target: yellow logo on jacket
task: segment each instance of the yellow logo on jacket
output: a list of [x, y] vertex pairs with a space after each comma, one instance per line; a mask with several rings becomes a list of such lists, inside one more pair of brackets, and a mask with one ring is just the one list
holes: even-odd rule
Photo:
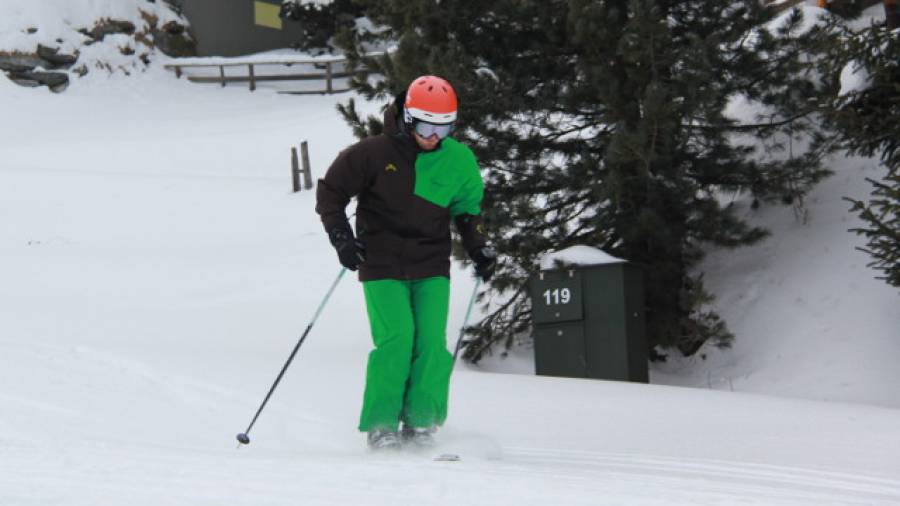
[[392, 163], [388, 163], [385, 167], [385, 172], [397, 172], [398, 170], [396, 166]]

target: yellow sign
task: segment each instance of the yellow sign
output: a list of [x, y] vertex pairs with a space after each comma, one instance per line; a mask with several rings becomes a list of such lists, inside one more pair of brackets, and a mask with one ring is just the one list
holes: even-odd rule
[[279, 17], [280, 7], [277, 5], [260, 1], [254, 1], [255, 23], [257, 25], [280, 30], [282, 29], [282, 19]]

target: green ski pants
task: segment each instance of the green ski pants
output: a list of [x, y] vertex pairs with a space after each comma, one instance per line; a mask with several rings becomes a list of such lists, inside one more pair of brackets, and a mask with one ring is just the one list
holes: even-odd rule
[[369, 355], [363, 406], [358, 430], [385, 429], [396, 430], [399, 422], [415, 427], [428, 427], [442, 424], [446, 418], [450, 375], [453, 363], [452, 356], [446, 348], [446, 329], [449, 304], [449, 279], [445, 277], [434, 277], [408, 281], [389, 279], [364, 282], [363, 286], [372, 336], [375, 348]]

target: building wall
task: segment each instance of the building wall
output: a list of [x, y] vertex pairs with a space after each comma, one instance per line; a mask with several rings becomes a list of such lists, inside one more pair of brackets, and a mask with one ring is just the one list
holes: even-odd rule
[[288, 47], [299, 40], [299, 25], [295, 22], [287, 21], [283, 23], [277, 15], [281, 0], [180, 0], [179, 4], [191, 25], [191, 31], [197, 41], [197, 51], [199, 56], [239, 56], [274, 49]]

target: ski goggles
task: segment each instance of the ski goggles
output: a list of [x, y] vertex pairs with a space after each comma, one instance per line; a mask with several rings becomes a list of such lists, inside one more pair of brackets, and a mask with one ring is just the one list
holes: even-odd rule
[[453, 128], [453, 123], [443, 124], [436, 124], [418, 120], [414, 124], [415, 132], [420, 136], [427, 139], [436, 134], [439, 139], [447, 137], [451, 132]]

